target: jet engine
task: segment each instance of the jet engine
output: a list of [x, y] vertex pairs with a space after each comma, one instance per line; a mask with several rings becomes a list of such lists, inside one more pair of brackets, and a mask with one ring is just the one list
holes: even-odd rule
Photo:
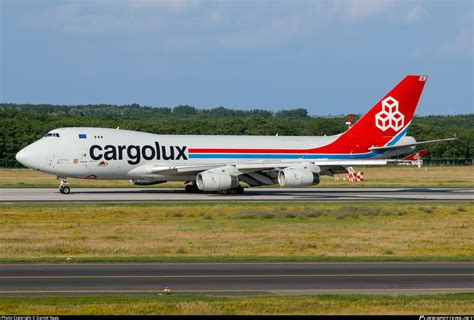
[[298, 168], [286, 168], [288, 169], [281, 170], [278, 174], [278, 181], [281, 187], [300, 187], [312, 185], [320, 183], [320, 177], [318, 173], [313, 173], [312, 171]]
[[196, 178], [196, 183], [199, 189], [203, 191], [218, 191], [238, 187], [239, 183], [238, 182], [238, 177], [221, 172], [215, 172], [205, 171], [198, 174]]
[[129, 180], [131, 184], [131, 185], [135, 185], [142, 186], [158, 184], [167, 182], [166, 181], [152, 180], [143, 180], [131, 179]]

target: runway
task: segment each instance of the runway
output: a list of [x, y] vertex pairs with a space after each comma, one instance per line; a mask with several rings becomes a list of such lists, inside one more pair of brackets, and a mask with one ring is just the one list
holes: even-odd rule
[[0, 295], [6, 296], [17, 295], [27, 296], [36, 295], [47, 295], [144, 294], [157, 295], [167, 286], [175, 295], [250, 295], [285, 294], [289, 295], [304, 294], [350, 293], [361, 294], [418, 294], [460, 292], [474, 292], [474, 264], [458, 262], [399, 262], [360, 263], [341, 262], [337, 263], [170, 263], [126, 264], [0, 264]]
[[119, 202], [188, 201], [194, 202], [199, 201], [237, 201], [241, 200], [250, 201], [474, 201], [474, 188], [337, 188], [295, 188], [291, 189], [271, 188], [248, 188], [243, 195], [222, 195], [214, 193], [200, 193], [194, 194], [186, 193], [183, 189], [167, 188], [73, 188], [70, 194], [64, 195], [54, 188], [1, 188], [0, 193], [0, 203], [56, 202]]

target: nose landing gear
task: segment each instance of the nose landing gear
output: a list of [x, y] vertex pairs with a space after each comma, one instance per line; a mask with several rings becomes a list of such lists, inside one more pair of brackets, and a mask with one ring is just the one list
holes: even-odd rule
[[69, 194], [70, 192], [70, 186], [69, 188], [67, 178], [59, 177], [58, 178], [60, 181], [59, 189], [60, 193], [65, 194]]

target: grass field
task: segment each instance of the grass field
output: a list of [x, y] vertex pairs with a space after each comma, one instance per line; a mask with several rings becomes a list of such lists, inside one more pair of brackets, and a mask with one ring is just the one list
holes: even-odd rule
[[238, 315], [261, 314], [395, 314], [413, 314], [417, 315], [428, 314], [474, 314], [474, 294], [441, 294], [439, 295], [401, 296], [371, 295], [328, 295], [306, 296], [258, 296], [236, 297], [169, 296], [165, 297], [151, 296], [100, 296], [78, 297], [2, 297], [0, 301], [0, 314], [10, 314], [33, 315], [44, 314], [53, 315], [57, 314], [86, 315], [120, 314], [129, 315], [193, 315], [197, 314], [208, 315], [217, 315], [234, 314]]
[[204, 203], [197, 205], [189, 203], [133, 204], [62, 204], [0, 205], [0, 261], [63, 261], [69, 257], [74, 261], [187, 261], [278, 260], [383, 259], [443, 259], [474, 260], [474, 203], [354, 203], [240, 203]]
[[[79, 204], [0, 204], [0, 262], [15, 261], [40, 262], [76, 262], [155, 261], [159, 262], [194, 261], [202, 262], [245, 261], [418, 260], [451, 260], [474, 261], [474, 202], [428, 203], [424, 202], [348, 203], [296, 203], [292, 202], [262, 203], [229, 202], [225, 203], [193, 203]], [[474, 314], [474, 294], [436, 294], [411, 296], [393, 295], [246, 296], [242, 297], [191, 296], [96, 296], [74, 297], [0, 297], [0, 314], [75, 314], [79, 315], [124, 314], [186, 315], [191, 314], [219, 315], [226, 314]], [[327, 187], [474, 187], [474, 175], [471, 167], [391, 167], [364, 169], [366, 182], [355, 185], [325, 177], [320, 186]], [[26, 169], [0, 170], [0, 187], [57, 187], [57, 182], [54, 177]], [[125, 187], [130, 185], [125, 181], [101, 181], [71, 180], [73, 187]], [[164, 186], [182, 186], [175, 183]]]
[[[355, 168], [357, 170], [364, 172], [365, 181], [361, 183], [351, 183], [343, 181], [344, 175], [340, 175], [340, 181], [335, 181], [334, 177], [322, 177], [321, 183], [316, 187], [474, 187], [474, 169], [472, 166], [446, 167], [441, 166], [437, 167], [425, 166], [421, 168], [410, 166], [390, 166], [386, 167], [377, 167]], [[28, 169], [0, 169], [0, 187], [58, 187], [58, 182], [54, 176], [49, 175], [36, 171]], [[73, 188], [78, 187], [130, 187], [129, 181], [112, 181], [96, 180], [70, 179], [70, 183]], [[157, 185], [154, 187], [182, 187], [184, 183], [176, 182]]]

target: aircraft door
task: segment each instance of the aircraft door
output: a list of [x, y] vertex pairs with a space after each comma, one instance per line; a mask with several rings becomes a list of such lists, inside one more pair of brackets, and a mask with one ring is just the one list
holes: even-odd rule
[[51, 168], [55, 168], [56, 162], [57, 161], [56, 158], [56, 154], [53, 150], [53, 152], [49, 153], [50, 156], [48, 160], [49, 160], [49, 165]]
[[82, 167], [87, 168], [88, 164], [88, 159], [87, 152], [84, 148], [83, 150], [82, 148], [80, 158], [80, 162], [82, 166]]

